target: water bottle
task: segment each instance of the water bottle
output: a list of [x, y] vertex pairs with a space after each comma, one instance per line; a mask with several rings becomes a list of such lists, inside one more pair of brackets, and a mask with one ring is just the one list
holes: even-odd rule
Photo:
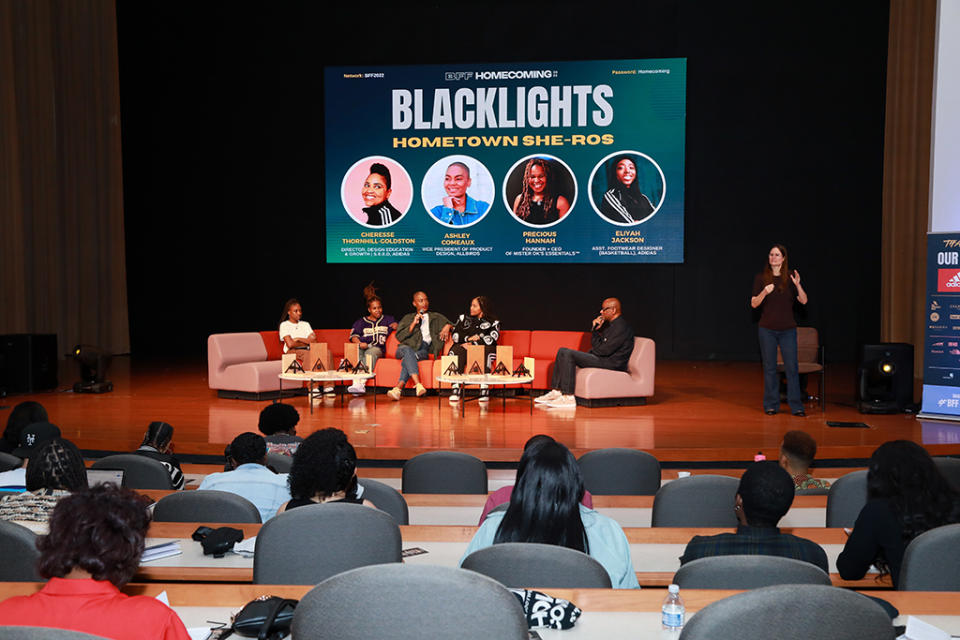
[[685, 608], [682, 600], [679, 595], [679, 586], [676, 584], [671, 584], [668, 589], [668, 594], [663, 603], [662, 608], [662, 631], [669, 632], [669, 636], [678, 637], [684, 625], [685, 617]]

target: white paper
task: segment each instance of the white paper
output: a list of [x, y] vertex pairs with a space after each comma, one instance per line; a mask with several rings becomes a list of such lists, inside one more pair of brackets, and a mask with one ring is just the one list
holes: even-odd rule
[[910, 640], [950, 640], [951, 634], [914, 616], [908, 616], [906, 626], [904, 637]]
[[256, 535], [236, 543], [233, 548], [233, 551], [237, 553], [250, 554], [254, 553], [256, 541]]

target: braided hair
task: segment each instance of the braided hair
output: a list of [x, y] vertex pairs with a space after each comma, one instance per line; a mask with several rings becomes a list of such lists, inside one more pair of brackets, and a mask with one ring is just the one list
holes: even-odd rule
[[26, 478], [25, 482], [27, 491], [34, 491], [42, 489], [58, 489], [70, 491], [76, 491], [88, 487], [87, 473], [80, 450], [71, 442], [62, 438], [54, 438], [44, 444], [32, 455], [25, 474]]
[[160, 421], [154, 421], [149, 424], [144, 436], [141, 446], [151, 446], [161, 451], [167, 447], [172, 440], [174, 429], [170, 424]]
[[532, 158], [527, 163], [524, 170], [522, 191], [520, 201], [517, 205], [515, 213], [520, 219], [525, 220], [530, 217], [530, 209], [534, 193], [529, 183], [533, 166], [539, 166], [543, 172], [543, 177], [545, 184], [542, 206], [545, 215], [549, 214], [555, 208], [555, 198], [550, 191], [552, 184], [552, 173], [549, 161], [543, 158]]

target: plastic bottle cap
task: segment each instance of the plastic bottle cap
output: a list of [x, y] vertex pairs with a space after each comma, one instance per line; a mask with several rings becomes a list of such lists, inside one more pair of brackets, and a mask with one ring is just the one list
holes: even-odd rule
[[676, 584], [670, 584], [668, 588], [668, 592], [672, 594], [677, 594], [679, 591], [679, 586]]

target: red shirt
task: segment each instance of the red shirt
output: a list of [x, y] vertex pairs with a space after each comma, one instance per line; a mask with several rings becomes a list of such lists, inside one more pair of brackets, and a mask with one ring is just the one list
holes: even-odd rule
[[128, 596], [122, 593], [110, 582], [87, 579], [51, 578], [41, 591], [29, 596], [15, 596], [0, 603], [0, 625], [50, 627], [77, 631], [118, 640], [139, 640], [146, 638], [161, 640], [189, 640], [189, 636], [182, 622], [174, 611], [155, 598], [144, 596]]

